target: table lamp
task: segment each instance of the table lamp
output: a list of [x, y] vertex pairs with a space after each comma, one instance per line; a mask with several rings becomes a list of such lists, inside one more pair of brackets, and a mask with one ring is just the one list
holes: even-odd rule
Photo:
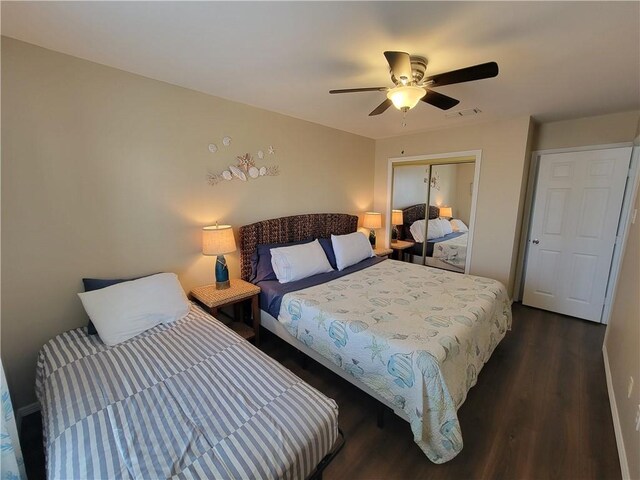
[[439, 208], [439, 216], [445, 218], [452, 218], [452, 207], [446, 207], [444, 206]]
[[363, 223], [363, 227], [370, 229], [369, 240], [372, 246], [375, 246], [376, 240], [376, 236], [375, 229], [378, 229], [382, 227], [381, 214], [377, 212], [365, 212], [364, 217]]
[[211, 226], [203, 227], [202, 244], [202, 251], [203, 255], [212, 256], [217, 256], [215, 267], [216, 288], [222, 290], [230, 287], [228, 268], [224, 254], [230, 253], [236, 251], [236, 246], [233, 231], [230, 225], [217, 225]]
[[397, 210], [393, 209], [392, 212], [391, 218], [391, 222], [393, 226], [392, 233], [392, 240], [395, 240], [394, 241], [398, 239], [398, 233], [397, 225], [401, 225], [404, 223], [403, 220], [403, 211], [401, 210]]

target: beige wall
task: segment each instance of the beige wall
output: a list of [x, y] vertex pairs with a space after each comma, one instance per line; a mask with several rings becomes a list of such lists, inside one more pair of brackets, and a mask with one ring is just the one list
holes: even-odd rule
[[438, 207], [445, 206], [453, 206], [455, 214], [456, 208], [456, 192], [457, 188], [456, 175], [457, 174], [456, 165], [436, 165], [432, 167], [432, 174], [438, 176], [438, 188], [432, 188], [430, 192], [430, 204]]
[[[213, 281], [213, 260], [200, 254], [200, 228], [217, 220], [237, 227], [258, 220], [290, 214], [316, 212], [359, 213], [372, 207], [374, 141], [369, 139], [166, 84], [5, 38], [2, 42], [2, 356], [16, 408], [34, 401], [34, 378], [36, 354], [41, 346], [58, 333], [84, 324], [87, 320], [75, 292], [82, 291], [81, 277], [121, 277], [167, 270], [178, 273], [185, 289]], [[278, 164], [282, 175], [243, 182], [236, 180], [210, 187], [205, 176], [235, 163], [235, 156], [268, 148], [273, 144], [277, 154], [265, 156], [264, 165]], [[227, 255], [232, 276], [238, 276], [238, 253]], [[220, 149], [215, 155], [206, 150], [209, 143], [216, 142]], [[233, 136], [231, 147], [222, 147], [223, 135]]]
[[456, 166], [457, 170], [456, 181], [457, 184], [456, 191], [455, 207], [453, 212], [455, 217], [461, 219], [465, 224], [469, 225], [472, 199], [472, 194], [470, 186], [474, 182], [475, 164], [460, 164]]
[[637, 134], [638, 123], [640, 116], [640, 110], [631, 111], [555, 122], [545, 123], [538, 126], [535, 143], [532, 150], [558, 149], [582, 146], [597, 145], [631, 142]]
[[429, 168], [421, 164], [420, 166], [402, 166], [395, 169], [392, 208], [397, 209], [402, 209], [412, 205], [426, 202], [427, 190], [427, 185], [424, 180], [429, 177], [425, 171]]
[[514, 275], [512, 271], [519, 239], [519, 221], [518, 214], [523, 197], [521, 193], [522, 183], [528, 168], [528, 160], [526, 153], [530, 127], [530, 118], [526, 116], [498, 122], [487, 123], [377, 140], [376, 144], [375, 185], [375, 210], [384, 212], [387, 204], [387, 175], [389, 158], [405, 156], [428, 155], [482, 149], [482, 157], [476, 214], [476, 222], [470, 273], [498, 279], [507, 286], [511, 295]]
[[[640, 478], [640, 435], [635, 429], [635, 419], [640, 403], [640, 299], [639, 295], [640, 277], [640, 215], [638, 215], [635, 224], [631, 225], [618, 283], [616, 295], [605, 341], [610, 369], [612, 386], [616, 398], [610, 398], [611, 403], [615, 400], [619, 417], [622, 436], [631, 478]], [[635, 379], [635, 386], [631, 398], [627, 398], [627, 386], [630, 375]], [[636, 195], [634, 209], [640, 209], [640, 195]]]

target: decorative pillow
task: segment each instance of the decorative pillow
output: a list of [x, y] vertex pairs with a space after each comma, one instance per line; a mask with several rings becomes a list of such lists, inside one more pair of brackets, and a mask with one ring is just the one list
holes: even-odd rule
[[161, 323], [168, 323], [181, 319], [189, 313], [190, 305], [176, 275], [172, 273], [162, 273], [138, 279], [123, 282], [97, 290], [78, 294], [88, 315], [95, 326], [102, 341], [109, 346], [116, 345], [133, 337]]
[[450, 223], [454, 232], [468, 232], [468, 228], [461, 219], [452, 219], [451, 218]]
[[340, 271], [363, 260], [375, 256], [368, 238], [362, 232], [355, 232], [349, 234], [336, 236], [331, 234], [331, 239], [335, 255], [337, 268]]
[[453, 232], [451, 223], [446, 219], [442, 218], [437, 220], [441, 229], [443, 236], [450, 234]]
[[276, 248], [271, 248], [271, 260], [274, 271], [280, 283], [288, 283], [318, 274], [333, 271], [325, 253], [318, 240], [315, 240], [311, 242], [298, 245]]
[[307, 239], [305, 240], [282, 244], [266, 244], [258, 245], [255, 252], [252, 256], [251, 260], [252, 268], [252, 274], [249, 281], [255, 284], [262, 281], [271, 280], [278, 280], [272, 266], [272, 262], [271, 249], [303, 244], [312, 242], [314, 239]]
[[[106, 279], [84, 278], [82, 279], [85, 291], [86, 292], [97, 290], [121, 283], [146, 277], [147, 276], [138, 277], [127, 279]], [[98, 333], [96, 329], [91, 320], [89, 320], [87, 333], [90, 335], [97, 335]]]

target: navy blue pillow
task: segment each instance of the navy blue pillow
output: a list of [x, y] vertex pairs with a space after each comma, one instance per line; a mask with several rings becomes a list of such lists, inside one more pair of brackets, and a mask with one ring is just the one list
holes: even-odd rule
[[[146, 277], [145, 276], [126, 279], [104, 279], [84, 278], [82, 279], [84, 286], [85, 292], [97, 290], [121, 283]], [[90, 319], [88, 325], [88, 335], [97, 335], [98, 333]]]
[[323, 249], [332, 268], [335, 270], [337, 269], [337, 264], [334, 250], [332, 244], [331, 238], [319, 238], [319, 242]]

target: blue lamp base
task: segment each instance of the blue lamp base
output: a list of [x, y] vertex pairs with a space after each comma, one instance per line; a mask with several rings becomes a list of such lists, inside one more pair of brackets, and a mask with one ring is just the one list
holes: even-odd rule
[[369, 239], [371, 246], [375, 248], [376, 242], [376, 234], [374, 229], [370, 229], [369, 238]]
[[228, 267], [227, 266], [225, 257], [222, 255], [218, 255], [216, 261], [215, 267], [216, 289], [220, 290], [229, 288], [230, 286]]

